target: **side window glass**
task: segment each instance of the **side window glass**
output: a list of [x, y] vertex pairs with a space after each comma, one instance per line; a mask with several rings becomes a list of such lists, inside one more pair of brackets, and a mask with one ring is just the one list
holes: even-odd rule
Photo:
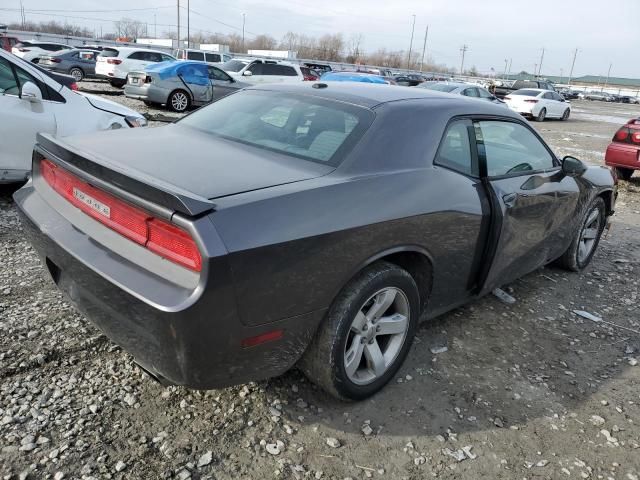
[[206, 60], [207, 62], [216, 63], [220, 62], [220, 56], [221, 55], [217, 54], [206, 53], [205, 56], [206, 56]]
[[162, 54], [161, 57], [162, 57], [162, 61], [173, 61], [176, 59], [168, 55], [164, 54]]
[[252, 65], [247, 69], [252, 72], [253, 75], [262, 75], [263, 73], [263, 64], [259, 62]]
[[505, 121], [480, 121], [474, 123], [479, 156], [486, 164], [488, 176], [501, 176], [550, 169], [554, 167], [554, 161], [552, 156], [542, 143], [529, 129], [518, 123]]
[[132, 60], [142, 60], [144, 57], [144, 52], [135, 52], [131, 54], [130, 54], [128, 58]]
[[471, 150], [467, 126], [471, 124], [467, 121], [457, 121], [449, 126], [442, 140], [435, 163], [447, 167], [467, 175], [473, 175]]
[[11, 68], [11, 64], [4, 58], [0, 57], [0, 95], [13, 95], [18, 96], [20, 92], [19, 86], [16, 77], [15, 77]]
[[209, 68], [210, 78], [214, 78], [215, 80], [228, 82], [229, 80], [230, 82], [230, 77], [224, 72], [223, 71], [216, 68], [211, 67]]
[[204, 53], [202, 52], [197, 52], [189, 51], [187, 54], [187, 58], [190, 60], [200, 61], [204, 61]]

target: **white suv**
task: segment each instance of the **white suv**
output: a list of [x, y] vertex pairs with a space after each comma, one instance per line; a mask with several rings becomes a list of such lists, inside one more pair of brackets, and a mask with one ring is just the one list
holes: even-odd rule
[[113, 87], [123, 87], [127, 82], [127, 77], [130, 71], [144, 71], [146, 67], [152, 64], [167, 61], [175, 61], [176, 59], [172, 56], [160, 51], [128, 47], [110, 47], [103, 50], [97, 58], [95, 70], [97, 77], [107, 79]]
[[242, 59], [232, 59], [221, 66], [221, 68], [234, 78], [240, 78], [245, 82], [253, 84], [266, 83], [275, 83], [304, 81], [305, 77], [299, 65], [291, 62], [275, 60], [259, 59], [252, 60]]
[[24, 41], [12, 47], [11, 53], [26, 60], [37, 64], [41, 55], [48, 55], [65, 50], [73, 49], [74, 47], [68, 45], [49, 42]]
[[179, 60], [186, 60], [201, 61], [218, 66], [222, 63], [226, 62], [233, 57], [229, 54], [209, 51], [194, 49], [178, 49], [173, 52], [175, 57]]

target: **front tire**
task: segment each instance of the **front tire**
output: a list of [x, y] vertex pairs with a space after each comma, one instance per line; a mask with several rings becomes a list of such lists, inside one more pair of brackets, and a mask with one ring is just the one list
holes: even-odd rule
[[563, 113], [561, 120], [564, 121], [568, 120], [570, 116], [570, 109], [567, 108]]
[[190, 108], [191, 104], [191, 100], [189, 95], [186, 91], [182, 90], [174, 90], [169, 96], [167, 103], [167, 105], [172, 111], [180, 113], [184, 112]]
[[573, 271], [579, 271], [585, 268], [590, 262], [600, 241], [601, 236], [606, 224], [606, 212], [604, 200], [600, 197], [597, 197], [588, 208], [578, 229], [568, 249], [558, 260], [558, 264], [565, 269]]
[[298, 365], [308, 378], [332, 395], [340, 399], [359, 400], [369, 397], [382, 388], [396, 373], [404, 361], [413, 341], [419, 318], [420, 300], [417, 286], [410, 274], [396, 265], [382, 261], [369, 266], [349, 282], [340, 293], [329, 310], [314, 339]]
[[617, 177], [622, 179], [626, 181], [629, 181], [633, 174], [634, 170], [632, 169], [620, 167], [615, 167]]
[[542, 122], [545, 120], [546, 116], [546, 108], [542, 108], [538, 115], [534, 119], [538, 122]]

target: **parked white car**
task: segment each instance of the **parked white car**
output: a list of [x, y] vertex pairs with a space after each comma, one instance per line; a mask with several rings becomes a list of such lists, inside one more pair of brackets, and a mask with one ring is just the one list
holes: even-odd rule
[[557, 118], [562, 120], [566, 120], [570, 117], [571, 109], [570, 102], [566, 101], [563, 96], [556, 92], [542, 89], [521, 89], [510, 93], [503, 98], [508, 107], [524, 116], [529, 117], [541, 122], [548, 118]]
[[56, 74], [47, 72], [0, 49], [0, 140], [0, 183], [24, 182], [30, 172], [32, 155], [37, 133], [47, 133], [60, 136], [110, 129], [135, 127], [147, 125], [146, 119], [138, 113], [117, 103], [102, 98], [73, 91], [53, 79]]
[[74, 47], [68, 45], [49, 42], [24, 41], [12, 47], [11, 53], [27, 61], [30, 61], [36, 63], [41, 55], [49, 55], [56, 52], [73, 49]]
[[252, 60], [248, 59], [232, 59], [221, 66], [222, 69], [232, 76], [250, 84], [296, 82], [305, 80], [304, 75], [299, 65], [291, 62], [275, 60], [256, 59]]
[[223, 63], [232, 59], [232, 55], [225, 53], [214, 52], [196, 49], [178, 49], [173, 52], [174, 57], [179, 60], [192, 60], [205, 62], [219, 67]]
[[113, 87], [123, 87], [127, 82], [127, 77], [130, 71], [143, 71], [147, 66], [164, 61], [174, 61], [177, 59], [163, 52], [141, 48], [127, 47], [110, 47], [104, 49], [97, 58], [95, 70], [96, 77], [107, 79]]

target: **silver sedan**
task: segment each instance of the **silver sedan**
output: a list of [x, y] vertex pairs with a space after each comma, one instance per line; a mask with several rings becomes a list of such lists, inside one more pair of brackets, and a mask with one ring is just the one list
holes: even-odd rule
[[483, 87], [474, 84], [451, 82], [425, 82], [417, 86], [419, 88], [423, 88], [452, 94], [456, 94], [487, 101], [498, 104], [507, 106], [504, 102], [496, 97]]
[[142, 100], [148, 105], [164, 105], [175, 112], [184, 112], [192, 107], [205, 105], [249, 85], [236, 80], [220, 69], [202, 62], [179, 61], [160, 64], [148, 68], [143, 72], [139, 71], [129, 73], [124, 92], [127, 97]]

